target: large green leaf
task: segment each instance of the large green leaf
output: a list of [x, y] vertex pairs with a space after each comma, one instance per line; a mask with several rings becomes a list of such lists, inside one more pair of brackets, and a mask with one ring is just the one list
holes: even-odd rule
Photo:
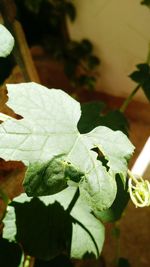
[[[21, 244], [27, 253], [42, 259], [50, 259], [61, 253], [62, 251], [70, 254], [72, 258], [81, 258], [86, 254], [92, 254], [96, 257], [98, 257], [102, 249], [104, 238], [104, 227], [101, 222], [96, 219], [90, 212], [90, 208], [79, 198], [72, 210], [70, 215], [67, 210], [68, 206], [74, 195], [76, 188], [74, 187], [68, 187], [68, 188], [59, 193], [52, 196], [48, 196], [37, 198], [29, 198], [25, 193], [14, 199], [13, 206], [8, 212], [4, 221], [5, 225], [3, 233], [3, 237], [11, 240], [15, 240]], [[16, 229], [12, 228], [10, 230], [7, 221], [10, 217], [9, 212], [14, 213], [13, 217], [13, 221], [16, 221]], [[73, 233], [71, 236], [71, 223], [73, 228]]]
[[[24, 118], [20, 120], [8, 119], [0, 125], [0, 156], [6, 160], [22, 160], [30, 169], [31, 171], [33, 164], [41, 167], [52, 160], [55, 160], [63, 155], [63, 161], [69, 165], [70, 164], [76, 172], [83, 173], [84, 176], [81, 175], [79, 184], [82, 197], [87, 200], [94, 210], [101, 210], [110, 207], [116, 196], [116, 184], [115, 177], [118, 172], [125, 182], [127, 169], [127, 163], [133, 151], [133, 146], [125, 135], [119, 131], [115, 131], [103, 126], [97, 127], [87, 134], [80, 134], [77, 128], [77, 124], [81, 115], [80, 104], [64, 92], [60, 90], [53, 89], [49, 90], [43, 86], [33, 83], [26, 83], [28, 84], [8, 85], [8, 93], [9, 99], [8, 104], [15, 112]], [[58, 192], [59, 185], [56, 181], [60, 174], [57, 170], [55, 177], [51, 183], [49, 190], [44, 191], [40, 191], [40, 195], [50, 194]], [[41, 178], [35, 175], [36, 179], [31, 175], [31, 184], [39, 188], [39, 184], [44, 182], [45, 176], [45, 170]], [[97, 159], [98, 155], [93, 149], [98, 147], [98, 151], [107, 159], [107, 167], [103, 166], [102, 162]], [[30, 190], [30, 195], [37, 195], [34, 190]], [[30, 180], [29, 174], [26, 181], [25, 177], [25, 186]], [[72, 173], [68, 175], [68, 180], [72, 180]], [[60, 186], [60, 190], [64, 188]], [[62, 178], [60, 182], [62, 185]], [[51, 186], [53, 189], [51, 193]]]
[[1, 24], [0, 25], [0, 57], [5, 57], [9, 55], [13, 48], [14, 44], [14, 39], [10, 32]]

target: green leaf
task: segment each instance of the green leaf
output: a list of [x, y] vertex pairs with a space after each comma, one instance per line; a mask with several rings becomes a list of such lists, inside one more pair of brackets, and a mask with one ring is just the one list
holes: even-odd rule
[[87, 39], [84, 39], [80, 42], [79, 46], [83, 54], [86, 55], [91, 54], [93, 50], [93, 46], [91, 42]]
[[66, 2], [65, 5], [65, 12], [69, 17], [72, 22], [75, 20], [76, 16], [76, 11], [75, 7], [72, 3]]
[[84, 75], [80, 75], [78, 79], [78, 82], [79, 86], [83, 86], [89, 90], [93, 90], [95, 86], [96, 80], [97, 79], [93, 76]]
[[[14, 218], [16, 215], [16, 225], [17, 229], [12, 233], [11, 241], [15, 237], [17, 242], [21, 243], [25, 251], [29, 254], [45, 260], [51, 259], [62, 252], [69, 253], [69, 250], [72, 258], [82, 258], [88, 252], [98, 257], [102, 249], [104, 238], [104, 227], [101, 222], [96, 219], [92, 214], [88, 206], [79, 198], [72, 210], [71, 215], [66, 211], [72, 199], [76, 189], [73, 187], [69, 187], [60, 193], [55, 195], [37, 198], [30, 198], [23, 194], [14, 199], [13, 206]], [[8, 231], [8, 224], [5, 224], [4, 233]], [[73, 226], [73, 235], [71, 230]]]
[[150, 7], [150, 0], [144, 0], [140, 3], [143, 5], [147, 5], [145, 6]]
[[37, 1], [33, 0], [25, 0], [24, 2], [26, 3], [24, 3], [27, 8], [32, 12], [36, 14], [38, 14], [40, 10], [42, 2], [44, 1], [42, 0], [35, 0]]
[[129, 126], [129, 124], [124, 114], [118, 110], [113, 110], [104, 115], [100, 117], [100, 125], [103, 125], [108, 127], [112, 129], [113, 130], [119, 130], [121, 131], [128, 136]]
[[105, 107], [105, 104], [102, 102], [91, 102], [87, 103], [83, 103], [81, 106], [81, 108], [82, 112], [81, 117], [78, 123], [78, 128], [81, 133], [86, 133], [92, 130], [96, 127], [101, 125], [106, 126], [112, 129], [113, 130], [119, 130], [128, 135], [128, 129], [129, 127], [128, 122], [126, 118], [123, 113], [118, 110], [114, 110], [109, 112], [105, 114], [103, 114], [103, 111]]
[[78, 123], [78, 128], [81, 133], [86, 133], [92, 130], [96, 127], [100, 125], [100, 114], [103, 110], [105, 108], [105, 104], [102, 102], [88, 102], [90, 103], [85, 103], [81, 104], [81, 109], [82, 111], [80, 119]]
[[13, 241], [15, 241], [16, 229], [15, 217], [14, 208], [12, 206], [8, 206], [7, 208], [7, 212], [3, 220], [3, 222], [5, 226], [3, 230], [3, 236], [6, 240], [7, 239], [12, 242]]
[[101, 220], [101, 221], [105, 223], [108, 222], [114, 222], [120, 219], [125, 208], [126, 207], [130, 197], [129, 195], [127, 182], [125, 188], [119, 176], [116, 177], [117, 183], [117, 194], [115, 199], [112, 205], [109, 209], [103, 211], [97, 212], [95, 212], [96, 217]]
[[53, 258], [64, 251], [69, 254], [72, 232], [71, 216], [66, 212], [65, 212], [63, 208], [60, 204], [56, 202], [50, 205], [45, 206], [43, 202], [37, 198], [33, 198], [29, 203], [19, 204], [21, 203], [15, 203], [16, 221], [17, 232], [16, 237], [16, 241], [22, 245], [25, 252], [29, 255], [34, 256], [41, 259], [49, 260]]
[[17, 244], [13, 242], [9, 242], [9, 241], [0, 237], [0, 263], [2, 267], [7, 267], [9, 266], [14, 267], [18, 267], [21, 260], [22, 251], [21, 247]]
[[9, 55], [13, 48], [14, 44], [14, 39], [10, 32], [1, 24], [0, 25], [0, 57], [5, 57]]
[[132, 80], [138, 83], [142, 88], [145, 94], [149, 101], [150, 101], [150, 65], [146, 64], [148, 63], [144, 63], [142, 64], [138, 64], [137, 67], [138, 70], [135, 71], [131, 74], [129, 76]]
[[100, 64], [100, 61], [98, 57], [91, 55], [88, 57], [88, 67], [91, 71], [92, 70]]
[[26, 178], [23, 185], [28, 196], [36, 196], [49, 195], [54, 194], [64, 189], [68, 186], [67, 184], [68, 180], [71, 180], [75, 182], [79, 182], [81, 178], [83, 178], [84, 174], [78, 170], [71, 164], [67, 162], [63, 159], [63, 155], [61, 155], [53, 158], [53, 159], [46, 163], [36, 162], [32, 164], [30, 164], [27, 170], [26, 174]]
[[[25, 118], [19, 120], [13, 119], [8, 119], [0, 125], [0, 156], [6, 160], [21, 160], [31, 168], [31, 164], [37, 164], [50, 162], [56, 156], [64, 155], [63, 160], [72, 165], [75, 169], [84, 174], [84, 178], [79, 183], [80, 191], [82, 195], [89, 203], [94, 210], [102, 210], [110, 207], [114, 200], [116, 195], [116, 184], [115, 177], [118, 172], [124, 181], [126, 180], [127, 167], [127, 163], [133, 151], [133, 146], [125, 135], [119, 131], [115, 131], [103, 126], [98, 127], [86, 134], [80, 134], [77, 128], [77, 124], [81, 115], [80, 104], [62, 91], [53, 89], [49, 90], [44, 87], [34, 83], [8, 85], [8, 94], [9, 98], [8, 105], [18, 114]], [[97, 158], [98, 154], [93, 149], [96, 148], [101, 152], [108, 161], [106, 169]], [[34, 184], [40, 184], [36, 180]], [[58, 192], [57, 188], [53, 193]], [[60, 182], [62, 185], [62, 178]], [[57, 179], [57, 175], [54, 177]]]
[[128, 259], [124, 258], [119, 258], [118, 262], [117, 267], [131, 267], [130, 263], [129, 263]]

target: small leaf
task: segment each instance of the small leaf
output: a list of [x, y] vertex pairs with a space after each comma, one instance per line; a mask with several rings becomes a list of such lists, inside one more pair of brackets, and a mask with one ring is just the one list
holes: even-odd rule
[[41, 5], [43, 1], [44, 0], [35, 0], [37, 1], [33, 0], [25, 0], [24, 2], [26, 3], [24, 3], [27, 8], [32, 12], [36, 14], [38, 14], [40, 10]]
[[119, 258], [118, 262], [117, 267], [131, 267], [130, 263], [129, 263], [128, 259], [124, 258]]
[[150, 66], [148, 64], [144, 63], [145, 64], [138, 64], [137, 67], [139, 69], [128, 76], [134, 81], [138, 83], [142, 88], [145, 94], [149, 101], [150, 99]]
[[98, 57], [91, 55], [88, 57], [88, 67], [91, 71], [92, 70], [100, 64], [100, 61]]
[[69, 17], [72, 22], [75, 20], [76, 16], [76, 11], [75, 7], [72, 3], [66, 2], [65, 5], [65, 12]]
[[0, 57], [4, 57], [8, 56], [11, 52], [13, 48], [14, 44], [14, 39], [10, 32], [1, 24], [0, 25]]
[[91, 42], [87, 39], [83, 39], [80, 44], [80, 47], [84, 55], [85, 54], [91, 54], [93, 50], [93, 46]]
[[89, 90], [93, 90], [95, 86], [96, 80], [97, 79], [93, 76], [83, 75], [81, 75], [78, 79], [79, 86], [83, 86], [87, 88]]
[[143, 5], [147, 5], [145, 6], [150, 7], [150, 0], [144, 0], [140, 3]]

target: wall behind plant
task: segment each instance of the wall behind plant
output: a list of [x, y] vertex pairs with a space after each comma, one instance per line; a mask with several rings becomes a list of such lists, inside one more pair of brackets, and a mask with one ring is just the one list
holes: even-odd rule
[[[147, 7], [140, 4], [141, 0], [73, 0], [77, 9], [77, 19], [73, 24], [69, 24], [69, 30], [72, 37], [78, 40], [85, 37], [91, 40], [95, 47], [95, 51], [102, 61], [99, 70], [100, 76], [97, 83], [97, 89], [114, 95], [127, 96], [136, 85], [127, 77], [135, 68], [135, 64], [145, 62], [148, 51], [148, 45], [150, 41], [150, 11]], [[141, 101], [147, 101], [143, 93], [139, 92], [135, 98]]]

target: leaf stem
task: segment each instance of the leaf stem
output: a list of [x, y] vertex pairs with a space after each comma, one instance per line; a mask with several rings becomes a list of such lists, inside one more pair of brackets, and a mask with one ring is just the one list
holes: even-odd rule
[[35, 262], [35, 258], [28, 255], [26, 255], [23, 263], [23, 267], [33, 267]]
[[[142, 84], [138, 84], [127, 98], [126, 100], [125, 98], [125, 100], [120, 108], [120, 112], [124, 113], [127, 107], [132, 100], [132, 99], [139, 89], [140, 89], [141, 85]], [[147, 57], [146, 62], [148, 64], [150, 64], [150, 42], [149, 45]]]
[[80, 193], [79, 192], [79, 187], [77, 187], [77, 189], [67, 209], [68, 214], [69, 212], [70, 214], [72, 210], [79, 197]]
[[126, 100], [125, 98], [125, 100], [120, 108], [120, 112], [124, 113], [127, 107], [132, 100], [132, 99], [139, 89], [140, 89], [141, 85], [139, 83], [127, 98]]

